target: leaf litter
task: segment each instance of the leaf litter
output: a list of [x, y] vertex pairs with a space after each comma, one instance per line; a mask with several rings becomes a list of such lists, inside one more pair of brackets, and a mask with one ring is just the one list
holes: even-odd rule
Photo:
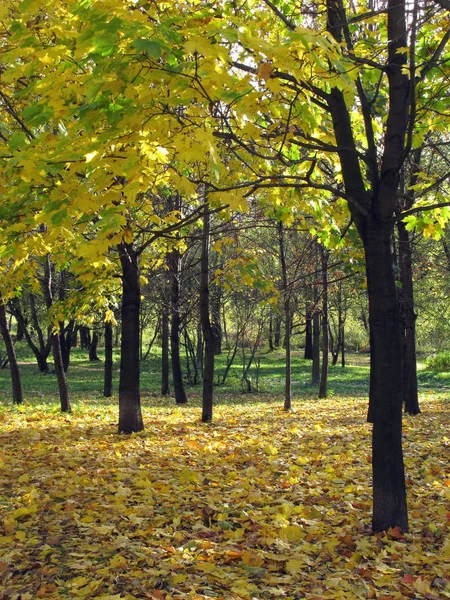
[[209, 599], [238, 600], [360, 599], [450, 598], [450, 466], [449, 404], [443, 396], [428, 394], [422, 398], [424, 414], [404, 419], [404, 443], [411, 533], [405, 534], [396, 528], [375, 536], [370, 533], [371, 492], [370, 426], [365, 423], [366, 401], [336, 397], [329, 401], [299, 400], [293, 412], [285, 414], [275, 402], [261, 402], [259, 396], [247, 397], [245, 403], [217, 406], [214, 424], [201, 424], [198, 407], [175, 408], [156, 398], [143, 410], [147, 431], [127, 437], [116, 434], [116, 407], [80, 406], [76, 415], [66, 417], [43, 405], [4, 410], [0, 415], [0, 600], [66, 599], [133, 600]]

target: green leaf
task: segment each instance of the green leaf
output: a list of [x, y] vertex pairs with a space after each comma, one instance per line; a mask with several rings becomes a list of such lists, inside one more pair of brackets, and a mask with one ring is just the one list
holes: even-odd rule
[[142, 52], [146, 52], [150, 56], [156, 59], [160, 57], [163, 51], [163, 43], [159, 41], [143, 39], [137, 39], [132, 42], [131, 46]]

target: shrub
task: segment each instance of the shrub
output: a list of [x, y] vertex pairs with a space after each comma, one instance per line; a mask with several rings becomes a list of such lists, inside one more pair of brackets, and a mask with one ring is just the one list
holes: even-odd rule
[[442, 351], [428, 358], [426, 362], [427, 368], [438, 371], [443, 372], [450, 371], [450, 351]]

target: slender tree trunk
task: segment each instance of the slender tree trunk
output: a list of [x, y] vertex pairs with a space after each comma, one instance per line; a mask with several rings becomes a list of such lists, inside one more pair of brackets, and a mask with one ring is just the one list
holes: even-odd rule
[[369, 306], [369, 316], [371, 356], [369, 419], [373, 424], [372, 448], [373, 492], [373, 531], [382, 531], [398, 525], [404, 531], [408, 530], [405, 481], [402, 448], [402, 395], [403, 380], [401, 366], [402, 350], [400, 328], [400, 317], [395, 280], [392, 243], [393, 229], [393, 220], [374, 217], [368, 219], [366, 230], [365, 248]]
[[285, 387], [284, 410], [291, 410], [292, 395], [291, 384], [291, 321], [290, 290], [288, 287], [288, 282], [284, 228], [282, 221], [278, 225], [278, 231], [279, 251], [281, 271], [283, 291], [285, 324]]
[[269, 318], [269, 337], [268, 342], [269, 340], [269, 350], [272, 352], [274, 350], [273, 337], [273, 314], [272, 309], [270, 309]]
[[208, 422], [212, 421], [213, 409], [214, 370], [215, 354], [215, 344], [214, 333], [209, 314], [209, 258], [210, 236], [210, 220], [209, 207], [206, 203], [204, 211], [201, 262], [200, 299], [200, 317], [205, 348], [204, 357], [203, 382], [202, 422]]
[[93, 330], [91, 341], [89, 345], [89, 360], [92, 362], [100, 361], [100, 358], [98, 356], [97, 352], [99, 340], [99, 336], [97, 331]]
[[139, 339], [140, 326], [139, 322], [140, 302], [141, 301], [139, 255], [130, 243], [123, 242], [118, 246], [122, 272], [122, 302], [121, 315], [122, 319], [120, 373], [119, 392], [119, 433], [128, 433], [138, 432], [144, 429], [141, 410], [140, 390]]
[[[51, 338], [53, 351], [54, 365], [58, 385], [61, 411], [64, 412], [71, 412], [71, 407], [67, 383], [62, 356], [59, 331], [52, 331]], [[52, 267], [49, 256], [46, 255], [44, 265], [44, 276], [42, 280], [42, 287], [46, 305], [48, 310], [52, 307], [53, 303], [52, 276]]]
[[180, 286], [181, 264], [180, 254], [178, 250], [174, 250], [168, 256], [169, 266], [171, 274], [171, 329], [170, 333], [172, 362], [172, 373], [175, 398], [176, 404], [183, 404], [187, 403], [187, 398], [184, 385], [181, 363], [180, 350]]
[[221, 310], [222, 305], [223, 289], [219, 283], [215, 283], [211, 288], [211, 318], [214, 337], [214, 349], [215, 355], [222, 355], [222, 339]]
[[162, 321], [161, 338], [162, 351], [161, 356], [161, 395], [165, 396], [170, 393], [169, 374], [169, 307], [164, 303], [162, 310], [161, 323]]
[[345, 326], [346, 325], [342, 324], [341, 341], [341, 367], [345, 369], [346, 364], [345, 347]]
[[0, 296], [0, 329], [6, 349], [10, 368], [12, 388], [12, 396], [14, 404], [21, 404], [23, 401], [23, 395], [20, 374], [13, 342], [8, 325], [5, 304]]
[[70, 320], [66, 328], [63, 321], [60, 324], [60, 334], [61, 348], [63, 360], [64, 372], [65, 370], [66, 374], [70, 364], [70, 360], [73, 338], [73, 333], [75, 326], [74, 320]]
[[408, 414], [415, 415], [420, 413], [418, 396], [417, 375], [416, 338], [416, 314], [414, 308], [413, 277], [412, 276], [412, 256], [411, 245], [408, 232], [403, 221], [397, 221], [398, 241], [398, 246], [401, 288], [400, 293], [402, 299], [403, 319], [403, 395], [405, 410]]
[[277, 349], [280, 345], [281, 337], [281, 319], [280, 315], [276, 314], [275, 317], [274, 338], [274, 345]]
[[105, 353], [104, 372], [104, 397], [112, 397], [113, 377], [113, 338], [112, 323], [108, 321], [104, 325], [104, 349]]
[[328, 324], [328, 252], [322, 245], [320, 251], [321, 256], [322, 272], [322, 354], [322, 363], [319, 393], [319, 398], [326, 398], [327, 394], [328, 361], [329, 357]]
[[306, 305], [306, 315], [305, 336], [305, 340], [304, 359], [312, 360], [313, 356], [313, 342], [312, 335], [313, 329], [311, 309], [311, 304], [308, 298]]
[[85, 326], [81, 326], [83, 327], [80, 327], [80, 348], [88, 351], [91, 343], [91, 337], [89, 328]]
[[[314, 305], [313, 320], [312, 351], [312, 385], [318, 385], [320, 381], [320, 324], [319, 301], [319, 285], [316, 280], [313, 285], [313, 299]], [[315, 256], [316, 271], [318, 267], [318, 249], [316, 243]]]

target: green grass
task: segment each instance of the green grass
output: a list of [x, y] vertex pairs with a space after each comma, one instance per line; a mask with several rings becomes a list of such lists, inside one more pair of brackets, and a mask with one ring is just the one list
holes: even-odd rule
[[[103, 362], [90, 362], [85, 351], [75, 348], [71, 356], [71, 363], [68, 373], [68, 383], [73, 402], [93, 403], [98, 402], [105, 403], [116, 402], [115, 398], [109, 400], [103, 399]], [[367, 354], [348, 354], [347, 365], [344, 369], [339, 365], [329, 367], [328, 384], [328, 397], [341, 396], [367, 398], [369, 386], [369, 359]], [[57, 385], [55, 375], [51, 373], [45, 375], [40, 373], [26, 344], [18, 343], [17, 348], [25, 400], [37, 404], [58, 402]], [[263, 402], [266, 398], [282, 397], [284, 392], [284, 350], [270, 352], [263, 348], [257, 355], [260, 361], [257, 391]], [[303, 351], [298, 350], [292, 352], [292, 390], [294, 398], [313, 398], [317, 396], [317, 386], [311, 385], [311, 362], [303, 359]], [[246, 402], [246, 394], [242, 393], [241, 381], [242, 377], [242, 358], [237, 357], [231, 369], [225, 386], [215, 386], [215, 400], [217, 404]], [[143, 401], [151, 397], [153, 402], [159, 395], [161, 374], [159, 348], [149, 358], [141, 363], [141, 388]], [[418, 364], [419, 387], [423, 389], [445, 389], [450, 386], [450, 373], [433, 371], [426, 368], [422, 362]], [[0, 370], [0, 403], [9, 404], [11, 400], [9, 368]], [[120, 351], [115, 349], [114, 360], [114, 395], [118, 393]], [[195, 403], [199, 400], [201, 393], [201, 386], [187, 386], [188, 397]], [[216, 378], [222, 374], [225, 368], [226, 353], [216, 357]], [[250, 373], [254, 387], [256, 383], [256, 367], [253, 366]], [[101, 348], [98, 355], [103, 358]]]

